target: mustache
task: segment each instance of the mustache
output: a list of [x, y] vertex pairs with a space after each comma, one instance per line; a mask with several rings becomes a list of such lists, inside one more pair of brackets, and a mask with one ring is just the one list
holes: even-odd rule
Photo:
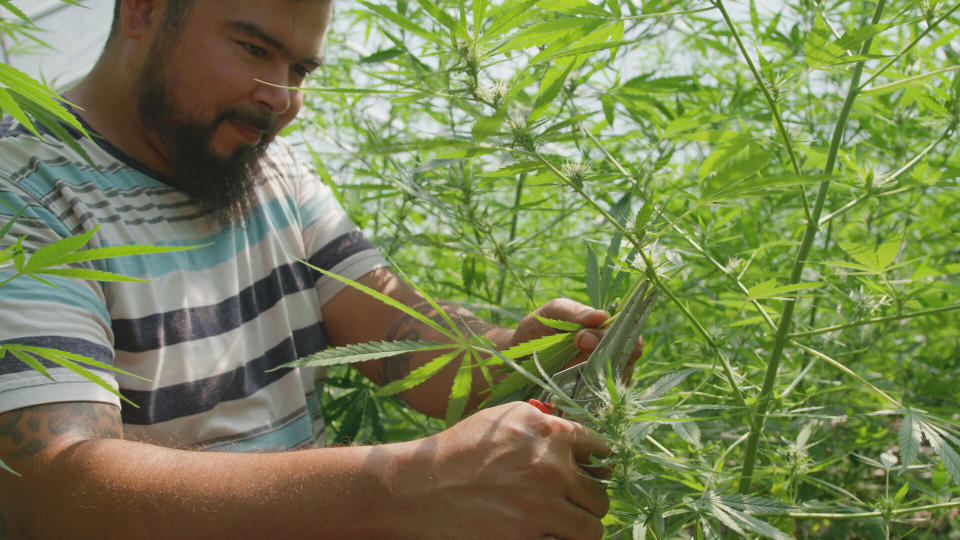
[[273, 133], [277, 129], [279, 122], [276, 116], [265, 110], [234, 107], [221, 111], [217, 117], [215, 124], [228, 120], [244, 124], [256, 130], [268, 133]]

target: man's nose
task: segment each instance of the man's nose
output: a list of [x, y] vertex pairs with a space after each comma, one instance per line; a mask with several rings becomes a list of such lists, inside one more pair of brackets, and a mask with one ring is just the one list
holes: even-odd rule
[[254, 92], [254, 98], [256, 102], [276, 115], [280, 115], [286, 112], [290, 108], [292, 101], [291, 94], [296, 91], [283, 86], [289, 84], [285, 77], [281, 77], [274, 75], [267, 78], [260, 78]]

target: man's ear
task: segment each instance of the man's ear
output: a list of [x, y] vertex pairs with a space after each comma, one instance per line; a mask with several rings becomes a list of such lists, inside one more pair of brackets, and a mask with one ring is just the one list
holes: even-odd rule
[[140, 39], [149, 34], [151, 27], [157, 23], [163, 8], [160, 4], [165, 0], [120, 0], [119, 22], [121, 31], [124, 36], [131, 39]]

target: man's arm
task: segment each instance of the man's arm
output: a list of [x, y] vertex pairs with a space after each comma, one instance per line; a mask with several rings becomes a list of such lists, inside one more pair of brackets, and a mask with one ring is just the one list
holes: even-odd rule
[[[407, 315], [358, 290], [347, 287], [337, 294], [323, 307], [324, 325], [331, 344], [337, 346], [372, 341], [413, 340], [448, 342], [448, 338]], [[515, 329], [500, 328], [488, 323], [462, 307], [441, 302], [442, 307], [456, 324], [477, 334], [485, 336], [501, 349], [555, 332], [530, 315], [523, 319]], [[574, 340], [580, 355], [571, 363], [583, 361], [599, 342], [606, 330], [598, 327], [609, 318], [609, 314], [567, 299], [556, 299], [538, 308], [537, 314], [548, 318], [575, 322], [584, 326]], [[423, 413], [440, 418], [444, 418], [452, 383], [460, 361], [454, 360], [435, 376], [399, 396], [410, 405]], [[387, 295], [413, 308], [442, 325], [447, 323], [421, 296], [389, 269], [380, 267], [357, 280], [362, 284]], [[402, 378], [444, 351], [402, 355], [355, 364], [358, 370], [377, 384], [383, 385]], [[480, 392], [486, 388], [486, 382], [477, 369], [474, 375], [472, 393], [467, 410], [474, 408], [482, 399]], [[632, 353], [634, 358], [639, 357], [642, 351], [642, 340]]]
[[600, 519], [609, 507], [603, 486], [582, 473], [591, 453], [607, 453], [605, 445], [581, 426], [537, 411], [529, 405], [516, 403], [485, 410], [435, 436], [410, 442], [371, 447], [341, 447], [268, 454], [207, 453], [166, 448], [121, 439], [120, 410], [108, 404], [77, 402], [30, 407], [0, 414], [0, 458], [20, 473], [20, 478], [0, 470], [0, 532], [10, 538], [424, 538], [601, 538]]

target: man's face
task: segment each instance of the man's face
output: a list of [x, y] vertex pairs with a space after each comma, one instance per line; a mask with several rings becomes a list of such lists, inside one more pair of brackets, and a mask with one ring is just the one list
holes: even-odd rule
[[167, 26], [155, 34], [136, 84], [138, 113], [152, 143], [169, 160], [176, 185], [196, 199], [203, 211], [226, 223], [233, 221], [248, 211], [251, 193], [260, 172], [259, 161], [270, 142], [296, 115], [303, 101], [300, 91], [277, 86], [300, 87], [305, 76], [318, 66], [321, 46], [330, 15], [330, 0], [195, 0], [177, 32]]

